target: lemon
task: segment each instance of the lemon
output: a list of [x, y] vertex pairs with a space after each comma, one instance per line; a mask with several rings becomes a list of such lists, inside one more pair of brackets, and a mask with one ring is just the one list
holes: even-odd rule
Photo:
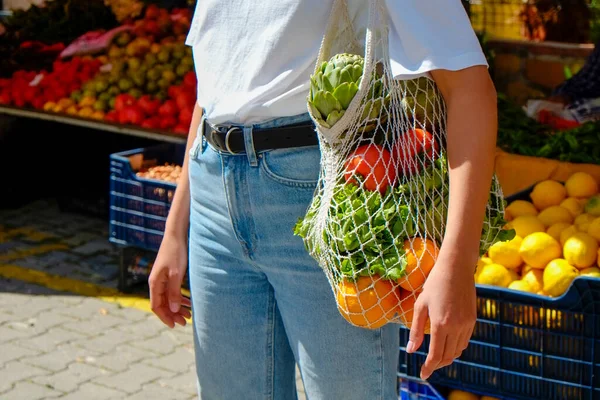
[[565, 187], [569, 197], [590, 197], [598, 193], [598, 184], [594, 177], [587, 173], [583, 172], [576, 172], [569, 177], [565, 183]]
[[488, 252], [489, 257], [492, 261], [494, 263], [500, 264], [508, 268], [518, 268], [522, 263], [522, 259], [519, 253], [519, 250], [522, 242], [522, 238], [516, 235], [511, 241], [498, 242], [491, 246]]
[[600, 278], [600, 268], [596, 267], [590, 267], [588, 268], [587, 268], [580, 270], [580, 275], [583, 276], [598, 278]]
[[574, 223], [578, 230], [586, 233], [590, 225], [596, 217], [588, 213], [583, 213], [575, 218]]
[[457, 390], [453, 390], [449, 393], [448, 400], [479, 400], [479, 396], [476, 395], [468, 392]]
[[597, 217], [600, 217], [600, 196], [596, 195], [595, 195], [590, 198], [587, 201], [584, 207], [585, 212]]
[[530, 271], [533, 270], [537, 270], [537, 269], [532, 267], [529, 265], [524, 265], [521, 272], [523, 276], [524, 275], [526, 274]]
[[567, 189], [560, 183], [553, 180], [546, 180], [536, 184], [530, 195], [533, 205], [539, 210], [543, 210], [551, 206], [558, 206], [567, 196]]
[[507, 229], [514, 229], [516, 236], [523, 238], [534, 232], [545, 232], [546, 228], [542, 222], [535, 216], [531, 215], [525, 215], [517, 217], [507, 224]]
[[548, 264], [544, 271], [543, 278], [544, 286], [543, 291], [550, 296], [554, 297], [558, 297], [565, 293], [574, 279], [578, 276], [579, 272], [575, 267], [571, 265], [564, 259], [555, 259]]
[[544, 268], [552, 260], [561, 257], [562, 251], [560, 243], [551, 236], [544, 232], [536, 232], [524, 238], [521, 245], [520, 250], [521, 256], [526, 263], [532, 267], [540, 269]]
[[600, 217], [595, 219], [589, 224], [587, 231], [587, 233], [593, 237], [598, 241], [600, 241]]
[[515, 281], [520, 280], [520, 278], [519, 271], [516, 269], [509, 269], [509, 274], [511, 279], [511, 283]]
[[507, 220], [511, 220], [517, 217], [525, 215], [532, 215], [534, 216], [538, 214], [538, 211], [532, 203], [528, 201], [522, 200], [515, 200], [508, 205], [505, 210], [505, 217]]
[[477, 278], [477, 283], [479, 284], [506, 287], [512, 282], [512, 278], [510, 273], [508, 269], [502, 265], [496, 263], [485, 265], [479, 274]]
[[532, 293], [539, 293], [543, 288], [543, 270], [539, 269], [531, 269], [530, 271], [524, 272], [522, 276], [522, 280], [528, 283], [532, 289]]
[[478, 260], [475, 272], [475, 279], [477, 282], [477, 278], [479, 274], [485, 265], [491, 264], [493, 263], [491, 259], [488, 257], [482, 257]]
[[564, 246], [566, 240], [576, 233], [580, 232], [579, 231], [575, 225], [572, 225], [567, 228], [564, 229], [560, 234], [560, 239], [559, 239], [561, 246]]
[[566, 209], [570, 212], [573, 217], [575, 217], [583, 213], [584, 204], [582, 203], [581, 199], [576, 198], [572, 197], [569, 197], [565, 199], [565, 200], [561, 202], [560, 206]]
[[567, 223], [572, 223], [574, 218], [569, 210], [563, 207], [559, 206], [550, 206], [539, 213], [537, 217], [546, 227], [550, 227], [552, 225], [556, 223], [562, 222]]
[[591, 266], [596, 262], [598, 255], [598, 242], [593, 237], [586, 233], [583, 232], [579, 232], [568, 238], [564, 245], [563, 250], [564, 258], [572, 265], [580, 269], [586, 268]]
[[560, 241], [560, 235], [562, 231], [571, 226], [571, 223], [559, 222], [550, 226], [546, 231], [549, 235], [553, 237], [555, 240]]
[[508, 288], [514, 290], [527, 292], [531, 293], [535, 293], [535, 292], [529, 283], [523, 280], [514, 280], [508, 287]]

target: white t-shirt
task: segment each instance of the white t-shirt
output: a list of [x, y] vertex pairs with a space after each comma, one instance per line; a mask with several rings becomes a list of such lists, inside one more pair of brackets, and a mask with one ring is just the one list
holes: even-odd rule
[[[192, 46], [198, 82], [198, 104], [205, 109], [208, 120], [215, 124], [225, 123], [248, 124], [262, 122], [281, 117], [302, 114], [307, 111], [306, 100], [310, 85], [309, 78], [313, 70], [334, 0], [198, 0], [186, 44]], [[487, 65], [483, 52], [460, 0], [386, 0], [390, 20], [389, 49], [393, 73], [400, 78], [415, 77], [436, 69], [458, 70], [477, 65]], [[366, 0], [348, 0], [350, 13], [358, 32], [365, 32], [360, 27], [365, 25], [368, 13]]]

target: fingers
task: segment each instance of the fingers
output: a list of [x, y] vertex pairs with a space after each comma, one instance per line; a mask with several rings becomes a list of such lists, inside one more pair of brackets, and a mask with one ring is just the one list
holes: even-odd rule
[[410, 331], [409, 342], [407, 343], [407, 347], [406, 351], [409, 353], [412, 353], [419, 349], [422, 344], [424, 337], [425, 324], [428, 318], [428, 310], [426, 306], [421, 304], [418, 300], [415, 302], [414, 311], [413, 322]]
[[172, 268], [168, 270], [168, 282], [167, 286], [168, 294], [168, 307], [172, 313], [178, 313], [180, 309], [182, 302], [181, 285], [182, 281], [182, 277], [180, 272], [176, 268]]
[[462, 339], [460, 335], [456, 334], [448, 334], [446, 337], [444, 351], [441, 362], [434, 369], [444, 368], [443, 367], [451, 365], [455, 359], [459, 357], [463, 350], [459, 348], [459, 344]]
[[166, 297], [167, 280], [164, 271], [166, 270], [154, 270], [151, 274], [149, 280], [150, 301], [151, 309], [159, 318], [164, 324], [171, 328], [174, 328], [174, 321], [167, 305]]
[[426, 360], [421, 369], [421, 379], [425, 380], [428, 379], [442, 361], [444, 355], [446, 339], [447, 335], [444, 330], [439, 327], [434, 325], [432, 328], [429, 352]]
[[181, 304], [182, 306], [190, 308], [191, 306], [191, 301], [189, 297], [183, 296], [182, 297], [182, 302]]

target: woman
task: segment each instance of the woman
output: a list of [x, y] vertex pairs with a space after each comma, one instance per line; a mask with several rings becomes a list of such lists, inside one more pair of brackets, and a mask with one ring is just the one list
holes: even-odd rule
[[[193, 49], [198, 81], [198, 101], [188, 139], [188, 153], [183, 169], [190, 179], [179, 184], [166, 226], [165, 236], [149, 279], [153, 312], [169, 327], [185, 324], [180, 285], [189, 259], [199, 397], [203, 399], [293, 399], [297, 396], [294, 382], [295, 362], [299, 366], [308, 399], [396, 399], [399, 329], [394, 323], [375, 330], [352, 327], [339, 313], [325, 274], [307, 253], [301, 239], [292, 235], [292, 227], [308, 207], [317, 181], [320, 157], [316, 137], [305, 109], [309, 83], [333, 0], [199, 0], [187, 42]], [[430, 318], [432, 326], [431, 347], [421, 377], [428, 378], [434, 370], [450, 364], [466, 348], [476, 320], [474, 269], [478, 256], [479, 241], [493, 170], [496, 128], [496, 96], [483, 54], [459, 0], [386, 0], [390, 21], [390, 51], [396, 75], [401, 79], [430, 73], [444, 96], [448, 109], [448, 150], [451, 188], [447, 234], [436, 264], [417, 303], [408, 351], [414, 351], [422, 345], [425, 321]], [[349, 6], [357, 25], [365, 20], [367, 1], [351, 0]]]

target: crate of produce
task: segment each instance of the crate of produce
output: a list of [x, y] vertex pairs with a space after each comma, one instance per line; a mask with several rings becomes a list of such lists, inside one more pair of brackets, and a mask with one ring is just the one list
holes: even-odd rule
[[[564, 285], [567, 290], [556, 294], [540, 292], [534, 294], [509, 288], [481, 285], [477, 286], [477, 324], [469, 347], [455, 363], [434, 373], [429, 381], [435, 384], [477, 393], [493, 393], [500, 398], [529, 400], [600, 399], [600, 278], [584, 274], [585, 266], [579, 266]], [[417, 377], [426, 358], [430, 340], [428, 336], [419, 351], [414, 354], [401, 353], [400, 376]], [[509, 204], [516, 200], [534, 201], [533, 187], [507, 198]], [[409, 329], [401, 328], [401, 344], [405, 345], [409, 337]], [[582, 215], [597, 211], [585, 206]], [[576, 190], [582, 190], [583, 185], [570, 186]], [[595, 247], [593, 265], [598, 263]], [[580, 231], [584, 228], [575, 221], [574, 225]], [[562, 256], [567, 258], [566, 247]], [[597, 187], [589, 193], [597, 192]]]
[[178, 178], [185, 152], [185, 145], [173, 144], [165, 144], [147, 148], [140, 148], [110, 155], [110, 241], [123, 246], [133, 246], [156, 251], [159, 247], [162, 240], [166, 220], [176, 188], [176, 182]]

